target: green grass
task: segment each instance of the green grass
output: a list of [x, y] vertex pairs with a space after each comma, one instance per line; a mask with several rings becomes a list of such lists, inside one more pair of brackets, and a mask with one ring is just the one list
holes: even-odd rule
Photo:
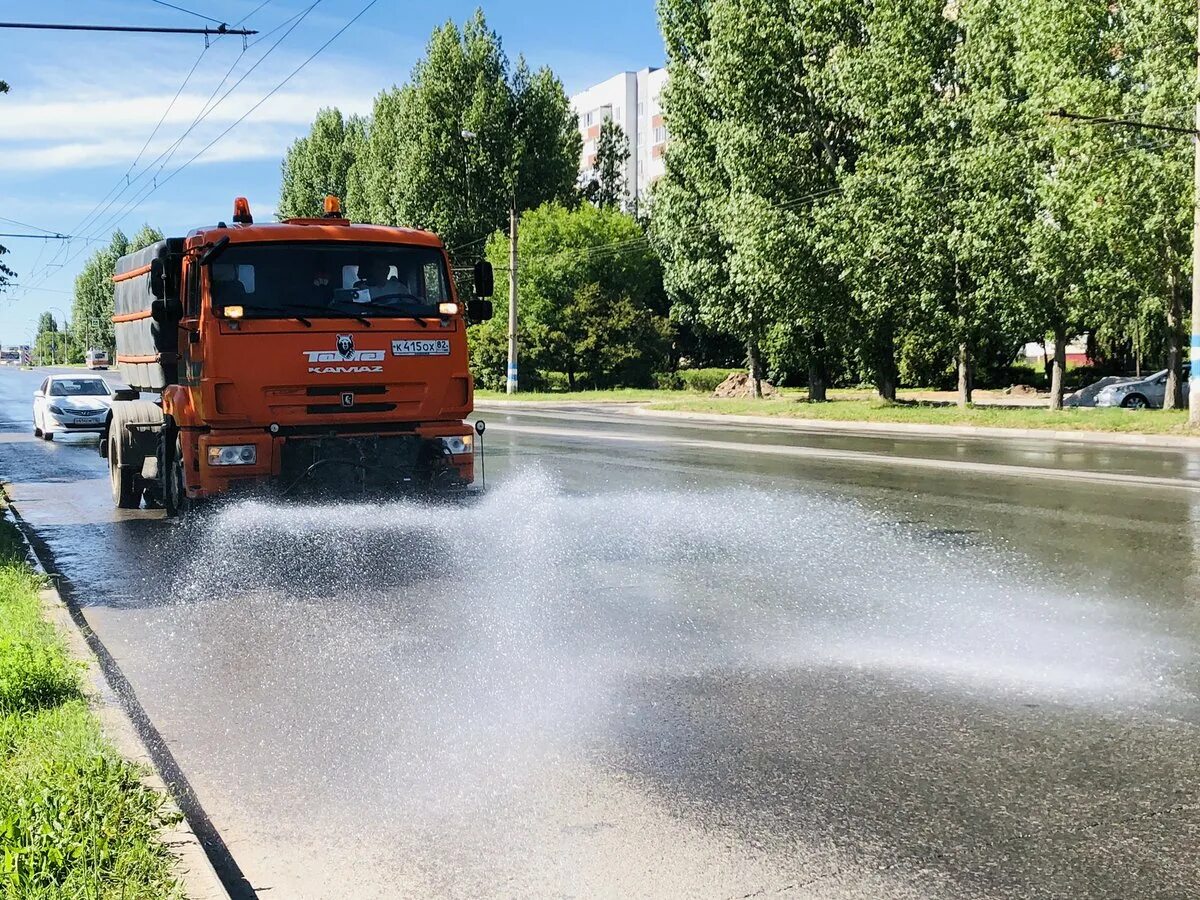
[[42, 617], [38, 591], [41, 584], [25, 562], [19, 537], [11, 523], [0, 520], [0, 897], [4, 900], [147, 900], [182, 896], [172, 873], [173, 859], [158, 837], [162, 827], [176, 821], [159, 794], [140, 784], [141, 770], [124, 760], [107, 744], [80, 688], [81, 670], [69, 658], [61, 638]]
[[539, 402], [597, 402], [620, 403], [667, 401], [678, 398], [696, 396], [691, 392], [678, 390], [627, 388], [620, 389], [566, 392], [562, 391], [532, 392], [523, 391], [515, 395], [511, 396], [502, 391], [476, 389], [475, 398], [482, 401], [493, 400], [513, 400]]
[[1186, 427], [1187, 411], [1106, 409], [1067, 409], [1056, 412], [1036, 407], [974, 407], [963, 410], [954, 406], [908, 403], [891, 404], [876, 400], [835, 400], [825, 403], [810, 403], [788, 398], [764, 401], [704, 398], [681, 398], [677, 396], [650, 403], [648, 408], [654, 410], [761, 416], [829, 421], [845, 421], [1058, 430], [1160, 434], [1197, 434]]

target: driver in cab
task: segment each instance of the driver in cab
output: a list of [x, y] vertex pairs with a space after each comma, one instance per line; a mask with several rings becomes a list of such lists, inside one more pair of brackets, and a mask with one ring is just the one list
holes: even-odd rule
[[359, 265], [357, 272], [357, 279], [352, 287], [359, 292], [356, 298], [357, 302], [367, 303], [371, 302], [373, 296], [378, 297], [388, 294], [394, 294], [400, 291], [400, 283], [398, 279], [393, 273], [393, 267], [386, 260], [374, 259]]

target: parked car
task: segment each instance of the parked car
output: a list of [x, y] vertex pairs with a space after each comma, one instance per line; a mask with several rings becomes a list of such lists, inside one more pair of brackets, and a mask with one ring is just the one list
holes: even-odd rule
[[1116, 376], [1105, 376], [1097, 381], [1084, 386], [1064, 397], [1063, 404], [1067, 407], [1095, 407], [1097, 403], [1097, 398], [1100, 392], [1111, 385], [1132, 381], [1141, 380], [1136, 378]]
[[[1145, 378], [1126, 380], [1103, 388], [1096, 396], [1096, 406], [1103, 407], [1148, 408], [1162, 408], [1165, 397], [1168, 370], [1164, 369]], [[1184, 364], [1182, 376], [1185, 402], [1189, 392], [1190, 364]]]
[[109, 357], [107, 351], [102, 349], [91, 349], [86, 354], [85, 361], [88, 368], [94, 370], [102, 370], [109, 368]]
[[55, 432], [103, 432], [112, 403], [110, 387], [102, 378], [93, 376], [53, 375], [46, 378], [34, 394], [33, 407], [34, 434], [48, 441], [52, 440]]

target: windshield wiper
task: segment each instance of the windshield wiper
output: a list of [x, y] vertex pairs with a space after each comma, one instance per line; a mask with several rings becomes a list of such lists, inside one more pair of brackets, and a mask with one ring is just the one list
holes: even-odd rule
[[[379, 300], [394, 299], [413, 301], [420, 305], [426, 305], [426, 299], [406, 291], [396, 291], [378, 294]], [[410, 318], [423, 328], [427, 328], [428, 324], [418, 314], [397, 312], [397, 317]], [[385, 303], [376, 301], [376, 297], [372, 296], [369, 306], [391, 310], [397, 308]]]

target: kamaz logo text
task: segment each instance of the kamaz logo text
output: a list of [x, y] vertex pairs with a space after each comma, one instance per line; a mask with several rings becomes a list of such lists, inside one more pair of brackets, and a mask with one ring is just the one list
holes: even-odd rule
[[[386, 350], [355, 350], [354, 345], [354, 338], [352, 334], [340, 334], [336, 336], [335, 350], [301, 351], [307, 358], [310, 364], [373, 363], [382, 363], [386, 355]], [[383, 370], [382, 365], [359, 365], [355, 366], [343, 365], [310, 365], [308, 372], [312, 374], [380, 374]]]
[[361, 350], [351, 351], [348, 356], [334, 350], [326, 351], [303, 351], [310, 363], [337, 363], [350, 362], [377, 363], [385, 360], [386, 351], [380, 350]]

